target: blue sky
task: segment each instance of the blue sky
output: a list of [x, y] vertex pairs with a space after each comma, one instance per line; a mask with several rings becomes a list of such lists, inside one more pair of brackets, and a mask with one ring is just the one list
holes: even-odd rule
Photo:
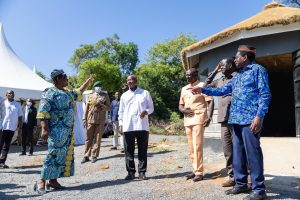
[[35, 65], [37, 69], [49, 77], [50, 71], [55, 68], [61, 68], [71, 75], [75, 73], [67, 63], [71, 56], [74, 50], [82, 44], [94, 44], [100, 39], [111, 36], [116, 32], [120, 37], [122, 42], [133, 42], [137, 44], [139, 48], [139, 52], [140, 64], [145, 57], [146, 51], [156, 43], [162, 42], [175, 37], [180, 33], [191, 33], [201, 40], [211, 35], [254, 15], [262, 10], [265, 5], [271, 2], [271, 0], [209, 0], [211, 1], [202, 0], [85, 0], [0, 0], [0, 21], [3, 25], [6, 36], [11, 46], [21, 59], [31, 68]]

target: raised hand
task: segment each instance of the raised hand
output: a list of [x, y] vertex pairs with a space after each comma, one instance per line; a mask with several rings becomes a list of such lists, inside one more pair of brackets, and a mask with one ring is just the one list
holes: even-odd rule
[[93, 75], [89, 75], [91, 76], [87, 79], [88, 84], [90, 85], [94, 82], [94, 78]]
[[216, 72], [221, 72], [221, 64], [219, 62], [215, 69]]

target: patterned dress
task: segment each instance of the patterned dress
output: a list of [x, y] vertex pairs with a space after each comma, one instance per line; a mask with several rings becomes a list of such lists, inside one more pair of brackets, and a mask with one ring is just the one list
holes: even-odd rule
[[70, 91], [57, 89], [56, 87], [46, 89], [43, 93], [38, 111], [37, 119], [44, 119], [48, 120], [49, 133], [48, 144], [48, 153], [44, 161], [43, 168], [41, 174], [41, 179], [46, 180], [52, 179], [56, 179], [60, 177], [68, 177], [74, 175], [74, 135], [73, 130], [74, 124], [75, 100], [81, 100], [81, 95], [80, 90], [74, 90]]

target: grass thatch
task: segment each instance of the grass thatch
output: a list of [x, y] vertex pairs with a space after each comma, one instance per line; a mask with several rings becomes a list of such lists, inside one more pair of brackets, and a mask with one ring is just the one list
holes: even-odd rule
[[241, 22], [226, 29], [203, 40], [189, 46], [183, 49], [181, 53], [182, 61], [184, 67], [187, 68], [187, 63], [186, 52], [194, 51], [218, 41], [228, 38], [234, 35], [244, 31], [248, 31], [259, 28], [267, 27], [271, 27], [277, 25], [287, 25], [295, 23], [300, 22], [300, 9], [298, 8], [287, 7], [284, 5], [278, 3], [272, 2], [264, 7], [264, 8], [260, 13]]

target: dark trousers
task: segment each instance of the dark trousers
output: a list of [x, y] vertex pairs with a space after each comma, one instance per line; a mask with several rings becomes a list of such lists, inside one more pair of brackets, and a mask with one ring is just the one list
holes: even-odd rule
[[135, 139], [137, 139], [138, 155], [139, 164], [138, 165], [138, 172], [146, 172], [147, 168], [147, 151], [148, 147], [149, 133], [146, 131], [132, 131], [128, 132], [124, 132], [124, 144], [125, 156], [126, 168], [129, 174], [130, 173], [136, 173], [134, 159], [135, 143]]
[[221, 135], [223, 147], [223, 150], [226, 161], [226, 165], [227, 173], [230, 179], [234, 179], [232, 163], [233, 161], [233, 130], [232, 125], [229, 124], [225, 122], [221, 123]]
[[27, 124], [23, 123], [22, 132], [22, 153], [26, 153], [26, 149], [27, 139], [30, 145], [30, 148], [29, 153], [32, 154], [33, 152], [33, 148], [34, 144], [33, 139], [33, 128], [28, 126]]
[[0, 132], [0, 153], [1, 151], [0, 159], [0, 163], [5, 163], [7, 158], [7, 155], [9, 151], [11, 142], [14, 135], [14, 131], [7, 130], [3, 130], [1, 134]]
[[263, 156], [262, 151], [260, 145], [260, 133], [255, 133], [257, 134], [252, 133], [250, 129], [250, 125], [235, 125], [234, 123], [233, 127], [234, 131], [233, 144], [233, 163], [234, 175], [236, 183], [235, 187], [242, 188], [246, 188], [247, 186], [248, 167], [250, 171], [250, 175], [252, 183], [252, 191], [262, 193], [265, 191], [264, 177], [263, 170]]

